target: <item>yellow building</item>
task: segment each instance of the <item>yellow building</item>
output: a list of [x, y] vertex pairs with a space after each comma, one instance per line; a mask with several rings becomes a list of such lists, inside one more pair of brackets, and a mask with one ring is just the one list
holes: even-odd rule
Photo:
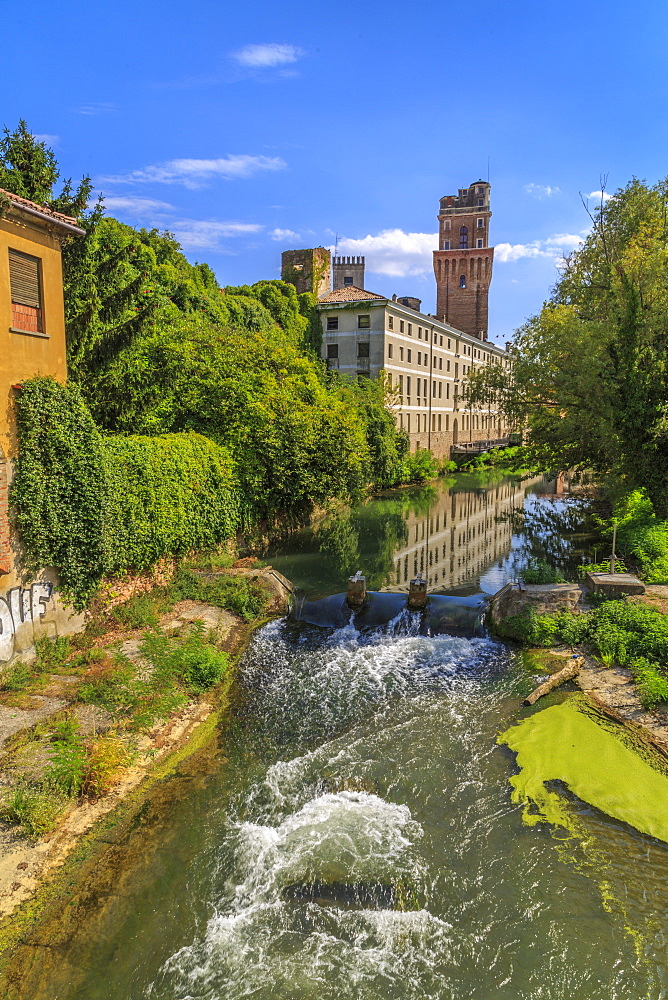
[[20, 627], [44, 619], [52, 588], [51, 581], [35, 581], [30, 588], [21, 587], [16, 560], [16, 547], [11, 536], [7, 500], [8, 484], [18, 449], [16, 431], [14, 402], [18, 383], [38, 375], [48, 375], [65, 382], [67, 373], [61, 250], [63, 241], [83, 234], [74, 219], [0, 189], [0, 592], [0, 662], [9, 659], [16, 647], [14, 638]]

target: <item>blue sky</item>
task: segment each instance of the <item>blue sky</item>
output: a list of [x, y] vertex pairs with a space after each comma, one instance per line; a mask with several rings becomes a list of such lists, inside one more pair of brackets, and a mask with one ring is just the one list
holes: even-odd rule
[[106, 198], [109, 213], [127, 223], [167, 228], [176, 234], [190, 259], [209, 262], [223, 285], [279, 276], [282, 249], [333, 244], [338, 233], [340, 252], [367, 255], [367, 287], [380, 293], [421, 296], [425, 312], [436, 304], [430, 251], [436, 247], [438, 198], [486, 176], [489, 156], [492, 199], [491, 241], [498, 247], [490, 296], [490, 337], [501, 342], [541, 305], [555, 279], [557, 258], [578, 244], [589, 224], [579, 196], [600, 190], [603, 174], [610, 192], [635, 175], [653, 182], [668, 173], [666, 134], [668, 4], [661, 2], [527, 2], [483, 0], [477, 4], [370, 2], [346, 5], [285, 2], [176, 3], [171, 0], [107, 0], [106, 5], [38, 0], [28, 5], [2, 4], [12, 40], [2, 55], [4, 121], [11, 129], [22, 116], [34, 132], [51, 138], [65, 177], [89, 173]]

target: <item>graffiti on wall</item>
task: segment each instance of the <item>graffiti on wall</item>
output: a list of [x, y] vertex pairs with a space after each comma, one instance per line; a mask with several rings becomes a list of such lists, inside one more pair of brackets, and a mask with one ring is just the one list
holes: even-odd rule
[[49, 582], [36, 582], [27, 588], [16, 587], [9, 590], [0, 600], [0, 663], [11, 659], [14, 652], [16, 634], [22, 626], [27, 625], [30, 629], [39, 623], [47, 611], [47, 604], [51, 599], [53, 591], [53, 584]]

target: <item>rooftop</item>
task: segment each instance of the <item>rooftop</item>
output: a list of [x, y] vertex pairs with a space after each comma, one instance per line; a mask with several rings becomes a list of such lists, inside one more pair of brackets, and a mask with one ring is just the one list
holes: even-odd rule
[[387, 297], [358, 288], [354, 286], [347, 286], [342, 288], [329, 292], [318, 299], [318, 304], [324, 303], [351, 302], [356, 301], [379, 300], [385, 300]]
[[79, 227], [75, 218], [56, 211], [49, 207], [34, 202], [3, 189], [0, 189], [0, 198], [7, 198], [18, 210], [23, 209], [33, 215], [37, 215], [61, 225], [69, 230], [75, 230], [83, 235], [84, 231]]

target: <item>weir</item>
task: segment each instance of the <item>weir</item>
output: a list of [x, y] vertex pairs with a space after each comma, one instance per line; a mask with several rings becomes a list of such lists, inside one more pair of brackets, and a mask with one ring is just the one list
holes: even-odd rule
[[341, 628], [351, 624], [358, 630], [376, 629], [392, 625], [398, 625], [403, 616], [410, 616], [413, 630], [424, 636], [446, 634], [470, 637], [482, 634], [482, 618], [487, 607], [489, 596], [484, 594], [462, 597], [427, 593], [425, 580], [420, 580], [408, 595], [398, 592], [364, 592], [364, 602], [351, 607], [350, 590], [315, 601], [296, 598], [291, 613], [294, 620], [326, 628]]

